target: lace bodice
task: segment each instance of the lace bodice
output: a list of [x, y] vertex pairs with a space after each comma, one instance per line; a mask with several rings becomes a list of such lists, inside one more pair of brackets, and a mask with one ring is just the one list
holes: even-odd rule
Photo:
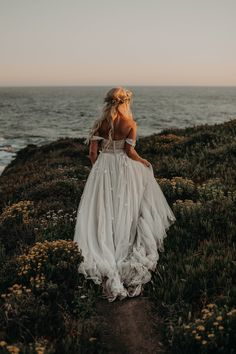
[[119, 140], [112, 140], [106, 148], [105, 145], [107, 143], [108, 139], [102, 138], [104, 137], [94, 135], [91, 139], [92, 140], [102, 140], [101, 149], [100, 151], [105, 152], [115, 152], [122, 151], [124, 150], [125, 142], [126, 142], [134, 147], [135, 147], [136, 143], [137, 142], [133, 139], [128, 138]]

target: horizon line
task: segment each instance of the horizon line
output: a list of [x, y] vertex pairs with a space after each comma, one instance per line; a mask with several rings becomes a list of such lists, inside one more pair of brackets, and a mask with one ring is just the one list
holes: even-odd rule
[[213, 85], [209, 84], [205, 85], [197, 84], [198, 85], [190, 84], [182, 84], [184, 85], [178, 84], [172, 84], [174, 85], [168, 84], [161, 84], [149, 85], [143, 84], [139, 85], [135, 84], [115, 85], [109, 84], [99, 84], [79, 85], [75, 84], [75, 85], [71, 84], [67, 85], [68, 84], [56, 85], [51, 84], [37, 85], [31, 85], [25, 84], [27, 85], [0, 85], [0, 88], [44, 88], [49, 87], [53, 88], [66, 87], [120, 87], [118, 86], [125, 87], [233, 87], [231, 88], [236, 87], [236, 84], [232, 85]]

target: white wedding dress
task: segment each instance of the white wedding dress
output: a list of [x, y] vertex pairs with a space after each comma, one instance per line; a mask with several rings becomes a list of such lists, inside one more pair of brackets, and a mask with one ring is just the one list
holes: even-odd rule
[[87, 278], [91, 279], [97, 284], [102, 284], [104, 297], [110, 302], [116, 299], [122, 299], [139, 295], [142, 289], [142, 285], [152, 279], [150, 270], [154, 271], [159, 257], [158, 251], [164, 251], [163, 240], [167, 236], [166, 232], [176, 219], [161, 189], [154, 176], [152, 166], [147, 167], [140, 162], [130, 159], [124, 149], [125, 141], [135, 147], [135, 143], [132, 139], [114, 140], [105, 151], [104, 146], [107, 139], [93, 135], [92, 140], [102, 140], [98, 157], [91, 169], [82, 194], [78, 209], [74, 237], [74, 241], [77, 242], [84, 258], [78, 269]]

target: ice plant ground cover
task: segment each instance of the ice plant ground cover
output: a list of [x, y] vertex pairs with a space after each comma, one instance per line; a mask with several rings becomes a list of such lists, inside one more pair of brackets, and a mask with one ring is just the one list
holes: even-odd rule
[[[91, 322], [96, 302], [101, 295], [101, 289], [90, 281], [86, 281], [75, 271], [83, 258], [79, 248], [72, 242], [77, 209], [86, 179], [91, 168], [87, 148], [81, 139], [65, 138], [40, 147], [30, 145], [19, 151], [15, 159], [5, 170], [0, 178], [0, 320], [0, 348], [3, 353], [80, 353], [106, 353], [99, 340], [99, 323]], [[170, 129], [138, 140], [136, 146], [138, 153], [152, 163], [154, 174], [177, 218], [177, 222], [168, 232], [165, 247], [151, 281], [145, 285], [145, 295], [150, 297], [155, 306], [155, 311], [163, 320], [156, 325], [169, 352], [177, 353], [233, 353], [235, 345], [235, 311], [236, 287], [235, 280], [236, 190], [236, 119], [223, 124], [196, 126], [184, 129]]]

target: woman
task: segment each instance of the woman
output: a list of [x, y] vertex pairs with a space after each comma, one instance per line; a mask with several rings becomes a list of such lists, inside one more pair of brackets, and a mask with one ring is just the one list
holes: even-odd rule
[[137, 126], [133, 118], [130, 106], [132, 96], [132, 92], [121, 87], [110, 89], [104, 100], [105, 103], [101, 117], [94, 124], [86, 141], [89, 145], [89, 156], [91, 160], [92, 166], [82, 194], [78, 209], [74, 238], [81, 250], [85, 260], [79, 265], [79, 271], [96, 283], [102, 285], [104, 297], [111, 302], [117, 298], [121, 300], [127, 297], [137, 296], [141, 293], [143, 285], [152, 279], [150, 270], [154, 271], [159, 257], [158, 251], [164, 251], [163, 244], [163, 239], [167, 236], [166, 232], [176, 219], [161, 189], [154, 176], [152, 166], [147, 160], [139, 156], [135, 149]]

